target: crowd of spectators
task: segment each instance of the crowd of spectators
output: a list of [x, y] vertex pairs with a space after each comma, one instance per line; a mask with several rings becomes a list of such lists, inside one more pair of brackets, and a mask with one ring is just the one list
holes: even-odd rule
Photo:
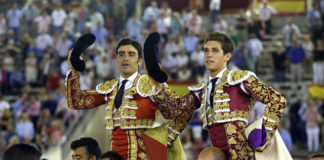
[[[0, 148], [20, 142], [31, 143], [44, 150], [51, 146], [56, 146], [62, 143], [66, 134], [66, 129], [74, 118], [78, 116], [78, 112], [67, 109], [64, 85], [64, 78], [69, 69], [67, 58], [69, 52], [75, 42], [82, 34], [90, 32], [96, 36], [96, 42], [86, 52], [83, 57], [86, 61], [86, 69], [81, 75], [81, 89], [93, 89], [97, 83], [114, 78], [119, 75], [115, 60], [115, 46], [120, 38], [129, 37], [138, 40], [142, 45], [146, 37], [150, 32], [157, 31], [161, 33], [160, 53], [161, 63], [170, 80], [201, 82], [207, 75], [203, 58], [203, 41], [207, 33], [217, 31], [227, 33], [232, 39], [236, 45], [230, 65], [230, 69], [247, 69], [258, 73], [258, 65], [260, 57], [264, 50], [265, 35], [282, 34], [283, 40], [275, 43], [275, 48], [272, 53], [272, 61], [273, 81], [277, 82], [292, 81], [303, 81], [304, 73], [313, 73], [313, 80], [315, 84], [324, 84], [324, 60], [323, 35], [324, 29], [322, 24], [324, 9], [315, 3], [312, 9], [307, 12], [309, 34], [302, 34], [298, 26], [289, 18], [279, 34], [272, 30], [272, 18], [278, 12], [265, 1], [257, 8], [251, 7], [237, 12], [235, 21], [231, 23], [220, 14], [221, 0], [214, 0], [210, 1], [210, 18], [200, 15], [198, 11], [186, 7], [181, 12], [175, 11], [165, 2], [159, 4], [155, 1], [151, 1], [143, 7], [142, 15], [136, 8], [137, 0], [122, 1], [116, 0], [100, 0], [66, 5], [67, 1], [54, 0], [50, 3], [34, 3], [30, 1], [10, 4], [6, 10], [0, 12], [0, 103]], [[208, 142], [200, 123], [195, 123], [192, 131], [188, 130], [183, 139], [184, 147], [199, 152]], [[17, 98], [7, 100], [4, 96], [13, 96]], [[290, 132], [295, 134], [293, 126], [291, 124]], [[292, 134], [292, 139], [294, 143], [298, 140]], [[290, 119], [291, 123], [295, 124], [294, 119]], [[194, 154], [189, 156], [195, 158]], [[288, 72], [292, 76], [287, 76]]]

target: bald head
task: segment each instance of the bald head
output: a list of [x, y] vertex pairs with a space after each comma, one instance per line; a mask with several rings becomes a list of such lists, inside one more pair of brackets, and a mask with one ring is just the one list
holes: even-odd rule
[[226, 157], [224, 152], [220, 148], [214, 147], [210, 147], [205, 149], [199, 154], [198, 160], [226, 160]]

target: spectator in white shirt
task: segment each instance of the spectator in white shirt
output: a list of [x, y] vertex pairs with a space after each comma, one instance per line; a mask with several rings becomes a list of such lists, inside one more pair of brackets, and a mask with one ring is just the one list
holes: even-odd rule
[[6, 34], [7, 28], [6, 20], [3, 13], [0, 13], [0, 41], [1, 43], [5, 34]]
[[217, 18], [219, 14], [221, 4], [221, 0], [211, 0], [209, 6], [209, 7], [211, 14], [210, 19], [211, 23], [215, 23]]
[[300, 35], [301, 37], [301, 34], [298, 26], [293, 23], [291, 19], [287, 19], [287, 25], [286, 23], [282, 30], [282, 33], [284, 37], [285, 43], [284, 43], [286, 48], [286, 52], [287, 54], [289, 50], [288, 49], [292, 46], [293, 42], [297, 40]]
[[133, 39], [138, 40], [141, 36], [141, 34], [142, 22], [141, 22], [136, 14], [134, 14], [127, 22], [127, 28], [128, 36], [132, 38]]
[[220, 32], [226, 34], [228, 29], [228, 25], [226, 21], [226, 20], [223, 19], [219, 17], [216, 19], [216, 21], [213, 26], [214, 31]]
[[272, 23], [271, 22], [272, 15], [277, 14], [277, 12], [273, 7], [268, 4], [267, 0], [264, 0], [262, 5], [260, 5], [259, 9], [260, 19], [264, 24], [265, 22], [266, 30], [266, 34], [271, 34]]
[[177, 80], [182, 81], [186, 81], [190, 80], [191, 76], [192, 76], [191, 71], [187, 68], [189, 67], [185, 66], [181, 68], [180, 68], [177, 75]]
[[184, 43], [184, 47], [186, 52], [189, 57], [190, 57], [192, 52], [196, 51], [196, 50], [198, 43], [199, 40], [197, 36], [195, 36], [193, 32], [190, 32], [188, 36], [186, 38], [185, 36]]
[[30, 52], [29, 54], [28, 52], [28, 56], [25, 60], [25, 75], [26, 81], [28, 84], [32, 84], [36, 83], [37, 79], [38, 67], [37, 63], [37, 59], [34, 53], [35, 52]]
[[182, 68], [187, 66], [189, 62], [189, 59], [188, 54], [187, 56], [184, 50], [179, 50], [181, 51], [177, 53], [180, 53], [176, 56], [176, 60], [178, 64], [179, 69], [180, 68]]
[[180, 20], [181, 19], [183, 20], [184, 30], [187, 35], [189, 28], [190, 24], [190, 20], [192, 17], [192, 12], [188, 9], [184, 9], [181, 14]]
[[111, 78], [112, 78], [113, 74], [113, 71], [111, 63], [109, 62], [107, 56], [103, 56], [100, 62], [98, 63], [96, 63], [96, 73], [98, 77], [100, 80], [101, 81], [105, 81]]
[[94, 77], [90, 71], [91, 70], [87, 69], [80, 75], [80, 84], [81, 90], [88, 90], [92, 88], [94, 84], [94, 80], [95, 81]]
[[151, 16], [155, 17], [153, 18], [156, 19], [158, 18], [160, 13], [158, 12], [160, 12], [156, 1], [152, 1], [150, 6], [146, 7], [143, 15], [143, 20], [145, 24], [145, 26], [148, 22], [149, 20], [150, 22]]
[[256, 70], [256, 66], [257, 60], [259, 56], [263, 50], [263, 45], [261, 41], [257, 38], [256, 38], [255, 34], [251, 34], [249, 39], [248, 42], [248, 49], [247, 64], [250, 71], [255, 72]]
[[60, 65], [60, 75], [65, 78], [66, 74], [70, 69], [70, 68], [66, 59], [62, 61]]
[[36, 39], [36, 43], [37, 47], [38, 47], [43, 50], [49, 46], [53, 46], [53, 41], [52, 37], [48, 34], [46, 34], [48, 33], [44, 31], [39, 35], [38, 35]]
[[178, 62], [176, 60], [177, 53], [171, 53], [169, 54], [164, 54], [165, 56], [161, 61], [162, 65], [164, 68], [166, 72], [170, 78], [171, 79], [176, 79], [178, 70], [177, 64]]
[[181, 47], [183, 47], [182, 41], [179, 41], [179, 37], [171, 37], [170, 39], [165, 46], [164, 49], [165, 52], [170, 54], [176, 52], [174, 53], [178, 53], [179, 52]]
[[10, 105], [6, 100], [5, 101], [1, 95], [0, 96], [0, 117], [2, 117], [2, 114], [3, 110], [8, 109], [10, 109]]
[[99, 22], [102, 25], [100, 26], [104, 26], [105, 22], [104, 24], [104, 18], [102, 14], [94, 9], [95, 8], [90, 8], [90, 18], [91, 26], [91, 30], [93, 30], [97, 28]]
[[22, 140], [26, 138], [33, 139], [34, 137], [34, 126], [32, 122], [30, 120], [28, 113], [23, 113], [19, 122], [17, 123], [16, 128], [16, 132], [20, 139]]
[[199, 73], [204, 72], [205, 68], [204, 59], [204, 53], [203, 48], [201, 44], [200, 43], [197, 47], [196, 51], [194, 51], [191, 55], [190, 59], [192, 64], [192, 73], [193, 75], [197, 75]]
[[64, 27], [64, 31], [68, 31], [69, 33], [73, 33], [75, 32], [75, 28], [76, 16], [77, 16], [75, 12], [72, 11], [72, 8], [68, 7], [67, 10], [67, 16], [65, 20]]
[[67, 14], [66, 13], [63, 9], [62, 6], [57, 6], [52, 13], [52, 17], [53, 25], [53, 32], [57, 31], [56, 30], [60, 31], [60, 34], [63, 30], [63, 26], [66, 18], [67, 18]]
[[191, 32], [192, 32], [196, 35], [199, 35], [201, 31], [202, 19], [202, 17], [196, 12], [198, 11], [193, 10], [192, 12], [192, 16], [190, 20], [189, 21], [188, 31]]
[[58, 54], [59, 58], [59, 62], [61, 62], [67, 58], [69, 53], [70, 48], [71, 50], [72, 41], [66, 38], [68, 37], [64, 34], [62, 34], [62, 35], [58, 41], [55, 46], [55, 48]]
[[157, 27], [157, 31], [161, 34], [162, 40], [161, 38], [161, 42], [163, 45], [164, 46], [168, 40], [168, 28], [164, 20], [164, 19], [166, 16], [167, 15], [163, 14], [159, 17], [161, 18], [158, 18], [156, 22], [157, 24], [156, 23]]

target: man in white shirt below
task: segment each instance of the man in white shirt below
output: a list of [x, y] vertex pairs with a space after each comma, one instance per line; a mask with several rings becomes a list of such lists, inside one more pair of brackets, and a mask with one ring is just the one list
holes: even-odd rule
[[271, 34], [272, 23], [271, 21], [272, 15], [277, 14], [277, 11], [270, 5], [269, 5], [267, 0], [263, 0], [263, 4], [260, 5], [259, 10], [260, 18], [263, 23], [265, 23], [266, 29], [266, 34]]
[[211, 15], [210, 19], [211, 23], [215, 23], [217, 18], [219, 14], [221, 4], [221, 0], [211, 0], [210, 3], [209, 7], [210, 9]]

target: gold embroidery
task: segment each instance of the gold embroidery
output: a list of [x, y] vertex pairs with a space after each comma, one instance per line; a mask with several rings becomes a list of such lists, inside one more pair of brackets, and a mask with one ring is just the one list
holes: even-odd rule
[[254, 156], [253, 150], [252, 149], [248, 144], [247, 139], [243, 136], [244, 132], [245, 124], [244, 122], [237, 121], [239, 122], [229, 123], [225, 123], [224, 125], [226, 133], [226, 135], [229, 151], [231, 154], [231, 159], [255, 159]]
[[231, 85], [235, 85], [240, 83], [244, 81], [250, 77], [251, 76], [257, 76], [254, 73], [246, 70], [235, 70], [237, 71], [233, 71], [229, 72], [228, 81], [229, 84]]
[[108, 92], [114, 88], [112, 87], [115, 87], [117, 82], [119, 81], [119, 76], [118, 78], [108, 81], [104, 82], [106, 83], [100, 84], [97, 86], [97, 90], [100, 94], [100, 92], [104, 93], [108, 94], [106, 93], [110, 93]]
[[137, 160], [137, 155], [138, 149], [136, 137], [135, 132], [134, 130], [130, 130], [126, 131], [128, 132], [129, 141], [128, 145], [129, 143], [129, 148], [128, 148], [130, 156], [129, 157], [130, 160]]
[[151, 80], [148, 75], [142, 75], [139, 79], [137, 85], [137, 91], [140, 95], [144, 97], [151, 96], [153, 93], [154, 85], [152, 81]]
[[140, 152], [139, 155], [139, 157], [143, 160], [149, 160], [149, 156], [145, 153], [144, 152]]
[[203, 81], [202, 82], [196, 85], [190, 86], [188, 88], [189, 91], [196, 91], [201, 90], [204, 86], [205, 88], [206, 83], [207, 82]]
[[[286, 105], [286, 99], [271, 87], [264, 84], [260, 81], [258, 81], [255, 77], [251, 76], [247, 79], [246, 87], [253, 92], [253, 93], [258, 100], [267, 105], [264, 112], [264, 116], [271, 120], [264, 120], [264, 123], [267, 128], [271, 128], [273, 130], [267, 130], [271, 137], [273, 135], [275, 130], [277, 129], [280, 118], [283, 112]], [[271, 121], [275, 121], [276, 122], [271, 122]]]
[[148, 119], [138, 119], [134, 120], [128, 119], [123, 119], [123, 118], [121, 119], [114, 120], [108, 119], [107, 122], [107, 129], [112, 129], [117, 126], [118, 126], [118, 123], [122, 129], [130, 129], [147, 128], [152, 128], [153, 124], [154, 124], [154, 120]]
[[73, 109], [72, 100], [71, 85], [70, 87], [71, 83], [71, 81], [68, 77], [67, 79], [66, 84], [66, 92], [67, 104], [69, 108]]

